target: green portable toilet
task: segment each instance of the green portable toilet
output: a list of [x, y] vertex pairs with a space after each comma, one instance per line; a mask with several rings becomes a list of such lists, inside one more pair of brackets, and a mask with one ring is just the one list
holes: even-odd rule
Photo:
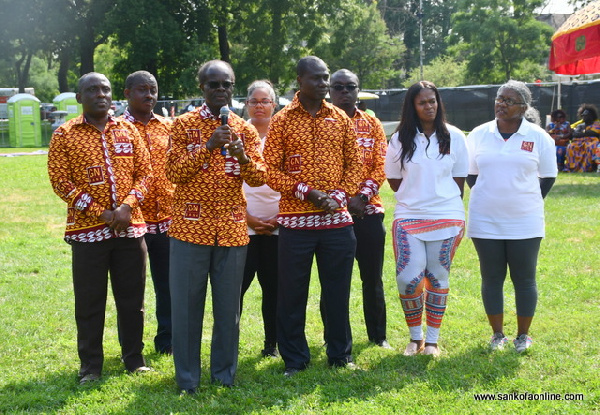
[[53, 103], [56, 108], [61, 111], [66, 111], [67, 113], [65, 120], [67, 121], [71, 119], [76, 117], [82, 113], [82, 106], [77, 102], [76, 98], [76, 94], [73, 92], [65, 92], [60, 94], [53, 99]]
[[10, 98], [7, 102], [9, 125], [9, 143], [11, 147], [41, 147], [42, 143], [40, 108], [40, 100], [31, 94], [16, 94]]

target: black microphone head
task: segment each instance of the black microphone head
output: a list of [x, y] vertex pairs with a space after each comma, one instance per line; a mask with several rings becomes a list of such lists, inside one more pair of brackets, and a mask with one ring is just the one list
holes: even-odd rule
[[220, 108], [220, 116], [223, 117], [228, 117], [230, 110], [228, 106], [224, 106]]

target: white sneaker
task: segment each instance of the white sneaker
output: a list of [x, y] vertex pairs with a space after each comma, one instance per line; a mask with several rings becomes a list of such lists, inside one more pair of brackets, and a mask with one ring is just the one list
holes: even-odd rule
[[532, 340], [527, 334], [522, 334], [513, 340], [514, 347], [515, 345], [515, 350], [519, 353], [521, 353], [525, 351], [531, 346], [533, 341]]
[[505, 345], [508, 343], [508, 339], [504, 336], [504, 334], [500, 332], [496, 332], [491, 338], [489, 343], [489, 347], [491, 351], [499, 350], [503, 350]]

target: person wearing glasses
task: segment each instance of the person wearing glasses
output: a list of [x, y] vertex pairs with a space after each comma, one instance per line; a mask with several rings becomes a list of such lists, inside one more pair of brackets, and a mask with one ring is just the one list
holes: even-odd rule
[[350, 286], [356, 243], [352, 225], [353, 221], [347, 207], [349, 198], [357, 192], [362, 168], [353, 124], [344, 111], [325, 101], [329, 88], [329, 71], [326, 64], [319, 57], [309, 56], [299, 60], [296, 68], [299, 90], [290, 104], [272, 117], [263, 153], [268, 167], [268, 183], [271, 188], [281, 193], [278, 218], [279, 228], [279, 272], [277, 310], [277, 331], [279, 351], [285, 363], [284, 377], [292, 376], [306, 368], [311, 360], [305, 332], [306, 313], [312, 264], [315, 256], [327, 318], [326, 323], [328, 364], [333, 367], [357, 368], [352, 359], [352, 338], [349, 320], [349, 306]]
[[495, 119], [476, 128], [468, 135], [467, 140], [470, 161], [467, 182], [471, 188], [467, 236], [471, 237], [479, 258], [482, 282], [481, 291], [484, 308], [493, 333], [489, 343], [490, 351], [503, 349], [508, 342], [504, 329], [503, 287], [508, 269], [514, 287], [517, 316], [517, 335], [513, 342], [516, 351], [520, 353], [525, 351], [533, 344], [528, 332], [535, 312], [538, 296], [536, 281], [536, 269], [541, 240], [544, 236], [544, 198], [553, 186], [557, 173], [554, 141], [545, 130], [525, 119], [525, 114], [531, 108], [532, 94], [523, 82], [510, 80], [499, 88], [495, 100]]
[[[390, 140], [385, 162], [385, 173], [397, 200], [392, 228], [393, 242], [396, 261], [396, 280], [402, 307], [411, 338], [404, 351], [404, 355], [411, 356], [419, 354], [437, 356], [441, 353], [438, 343], [442, 319], [445, 313], [449, 290], [449, 273], [453, 257], [463, 237], [465, 220], [464, 206], [462, 200], [464, 184], [468, 169], [468, 157], [464, 135], [461, 130], [447, 123], [439, 91], [434, 84], [428, 81], [422, 81], [412, 85], [407, 91], [403, 105], [400, 123]], [[425, 336], [423, 332], [423, 310], [425, 314], [427, 329]]]
[[597, 158], [596, 154], [600, 135], [600, 121], [598, 118], [598, 110], [596, 106], [592, 104], [582, 104], [579, 108], [577, 114], [580, 120], [572, 125], [572, 141], [568, 146], [566, 152], [566, 169], [570, 172], [591, 172], [597, 170], [596, 163], [600, 162]]
[[343, 110], [351, 118], [355, 128], [361, 158], [362, 170], [360, 187], [348, 201], [348, 208], [353, 217], [353, 228], [357, 241], [355, 257], [358, 263], [362, 285], [363, 308], [366, 327], [369, 341], [383, 348], [391, 348], [387, 340], [386, 327], [386, 307], [382, 277], [385, 242], [384, 209], [379, 191], [385, 180], [384, 164], [387, 147], [387, 140], [381, 121], [357, 108], [357, 98], [359, 90], [359, 80], [357, 75], [346, 69], [340, 69], [331, 76], [330, 97], [333, 104]]
[[221, 108], [230, 105], [235, 79], [231, 66], [224, 61], [212, 60], [202, 65], [198, 72], [199, 84], [206, 101], [201, 107], [178, 117], [172, 127], [172, 145], [168, 155], [166, 171], [167, 178], [176, 184], [173, 209], [173, 222], [169, 231], [171, 238], [170, 263], [170, 283], [172, 310], [172, 342], [176, 380], [183, 393], [194, 394], [200, 379], [200, 349], [207, 284], [210, 277], [214, 321], [211, 346], [210, 376], [211, 382], [228, 387], [233, 385], [237, 367], [239, 339], [240, 295], [247, 248], [249, 241], [246, 222], [246, 204], [242, 188], [243, 181], [252, 186], [262, 186], [266, 181], [266, 167], [260, 152], [260, 139], [255, 128], [230, 111], [227, 124], [223, 125], [219, 116]]
[[[252, 187], [244, 183], [244, 191], [247, 202], [246, 218], [250, 240], [246, 259], [240, 304], [240, 313], [243, 307], [243, 298], [256, 274], [262, 291], [262, 314], [265, 334], [264, 347], [261, 352], [263, 357], [278, 357], [277, 344], [276, 319], [278, 266], [278, 230], [277, 217], [280, 194], [272, 189], [266, 184], [259, 187]], [[246, 105], [249, 116], [248, 122], [256, 128], [261, 139], [261, 153], [268, 130], [270, 121], [276, 106], [276, 94], [270, 82], [265, 80], [257, 80], [249, 85]]]

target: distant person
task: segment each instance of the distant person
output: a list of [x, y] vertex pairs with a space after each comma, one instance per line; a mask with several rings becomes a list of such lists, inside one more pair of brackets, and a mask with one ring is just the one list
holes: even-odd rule
[[356, 103], [359, 90], [359, 80], [357, 75], [346, 69], [340, 69], [331, 76], [330, 95], [333, 104], [343, 110], [352, 120], [357, 136], [362, 168], [361, 182], [358, 190], [348, 200], [348, 209], [353, 217], [353, 228], [357, 241], [355, 257], [358, 263], [362, 285], [363, 309], [367, 333], [369, 341], [385, 348], [391, 348], [387, 340], [386, 323], [386, 307], [382, 277], [385, 245], [384, 209], [379, 191], [385, 180], [384, 166], [387, 147], [387, 139], [381, 123], [378, 119], [357, 108]]
[[279, 228], [279, 278], [277, 306], [277, 331], [279, 351], [285, 363], [284, 376], [289, 377], [306, 368], [310, 361], [310, 352], [305, 333], [306, 312], [312, 264], [315, 255], [327, 318], [327, 353], [329, 366], [355, 368], [352, 357], [352, 338], [349, 320], [349, 301], [351, 277], [356, 245], [351, 216], [347, 208], [349, 198], [357, 192], [362, 168], [353, 124], [344, 111], [325, 101], [329, 88], [329, 71], [326, 64], [318, 57], [310, 56], [299, 59], [296, 70], [299, 89], [292, 102], [274, 116], [271, 121], [263, 154], [269, 170], [268, 183], [271, 188], [281, 193], [278, 218]]
[[503, 288], [508, 269], [514, 287], [517, 315], [517, 334], [513, 341], [516, 352], [525, 352], [533, 342], [528, 332], [536, 309], [538, 295], [536, 281], [536, 269], [541, 240], [544, 236], [544, 198], [553, 186], [557, 172], [554, 142], [546, 131], [526, 120], [524, 116], [532, 101], [531, 92], [523, 82], [512, 80], [499, 87], [495, 101], [495, 119], [474, 129], [467, 138], [470, 161], [468, 183], [472, 188], [470, 196], [467, 236], [471, 237], [479, 258], [482, 282], [481, 289], [483, 304], [493, 333], [489, 345], [492, 351], [504, 348], [508, 340], [504, 333], [504, 304]]
[[252, 186], [262, 186], [266, 181], [266, 167], [260, 152], [260, 139], [255, 128], [233, 113], [229, 111], [226, 125], [220, 117], [220, 110], [230, 104], [235, 82], [234, 72], [228, 62], [212, 60], [199, 67], [198, 76], [200, 87], [206, 100], [202, 107], [177, 117], [172, 128], [172, 146], [168, 156], [166, 175], [176, 185], [173, 210], [173, 223], [168, 231], [171, 237], [170, 266], [170, 282], [173, 330], [172, 342], [176, 381], [183, 393], [194, 394], [199, 383], [201, 366], [200, 353], [207, 286], [210, 278], [212, 299], [213, 323], [210, 366], [210, 381], [228, 388], [233, 385], [237, 368], [239, 339], [240, 297], [247, 247], [249, 241], [246, 218], [246, 203], [242, 188], [243, 181]]
[[367, 103], [363, 100], [364, 101], [359, 100], [356, 105], [358, 109], [373, 117], [376, 117], [375, 112], [367, 107]]
[[[278, 265], [278, 228], [277, 217], [280, 194], [265, 184], [259, 187], [252, 187], [244, 182], [244, 191], [247, 202], [246, 217], [250, 241], [246, 258], [240, 305], [241, 312], [243, 307], [243, 298], [256, 274], [262, 291], [261, 306], [264, 330], [264, 346], [260, 354], [265, 357], [278, 357], [277, 344], [276, 313], [277, 307]], [[261, 154], [263, 149], [271, 118], [276, 106], [276, 97], [274, 89], [269, 81], [259, 80], [251, 83], [248, 89], [246, 105], [249, 116], [248, 122], [256, 128], [261, 139]]]
[[126, 80], [124, 94], [128, 101], [128, 105], [122, 117], [133, 124], [138, 130], [150, 153], [153, 172], [153, 179], [148, 189], [148, 193], [140, 205], [148, 230], [144, 237], [147, 245], [151, 274], [155, 293], [156, 305], [157, 332], [154, 341], [155, 350], [162, 354], [172, 354], [171, 337], [171, 306], [169, 284], [169, 238], [167, 233], [172, 220], [171, 218], [174, 186], [166, 177], [165, 172], [166, 161], [172, 121], [154, 113], [153, 109], [157, 102], [158, 90], [158, 85], [154, 76], [147, 71], [138, 71], [129, 75]]
[[121, 358], [128, 372], [144, 372], [149, 370], [142, 355], [143, 344], [144, 298], [146, 263], [146, 245], [143, 237], [146, 227], [140, 207], [152, 178], [149, 154], [136, 128], [127, 121], [113, 118], [108, 114], [111, 103], [111, 84], [104, 75], [92, 72], [81, 76], [76, 97], [83, 109], [83, 114], [58, 127], [51, 139], [48, 155], [48, 172], [54, 192], [68, 204], [65, 240], [71, 245], [78, 351], [81, 363], [79, 374], [81, 384], [97, 380], [101, 377], [104, 357], [102, 344], [109, 274], [116, 306], [117, 317], [121, 334]]
[[558, 109], [551, 112], [551, 121], [546, 128], [546, 130], [554, 140], [556, 149], [557, 167], [559, 172], [565, 170], [565, 161], [567, 145], [569, 144], [572, 133], [570, 124], [566, 119], [567, 117], [565, 111]]
[[597, 169], [595, 157], [600, 135], [600, 121], [598, 118], [598, 110], [596, 106], [592, 104], [582, 104], [579, 108], [577, 114], [581, 120], [572, 124], [572, 142], [567, 146], [566, 155], [567, 160], [566, 165], [566, 169], [571, 172], [591, 172]]
[[[453, 257], [463, 237], [465, 222], [465, 213], [462, 199], [464, 184], [468, 171], [468, 156], [464, 134], [461, 130], [447, 123], [444, 109], [438, 89], [430, 81], [422, 81], [412, 85], [407, 91], [402, 108], [400, 123], [390, 140], [385, 163], [385, 173], [397, 200], [392, 228], [396, 267], [396, 279], [403, 311], [410, 335], [410, 341], [404, 351], [404, 355], [411, 356], [421, 353], [425, 355], [437, 356], [441, 353], [438, 343], [441, 325], [448, 301], [449, 285], [449, 275]], [[425, 313], [427, 329], [424, 337], [423, 328], [423, 309]]]

